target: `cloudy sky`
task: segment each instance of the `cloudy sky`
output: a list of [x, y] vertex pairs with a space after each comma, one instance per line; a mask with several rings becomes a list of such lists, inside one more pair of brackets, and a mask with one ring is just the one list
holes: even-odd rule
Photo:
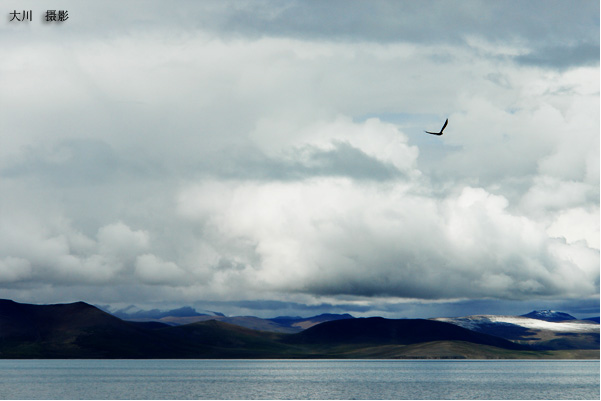
[[[48, 1], [2, 1], [0, 80], [0, 297], [31, 303], [85, 302], [114, 307], [170, 308], [187, 305], [234, 315], [249, 314], [264, 317], [348, 312], [356, 316], [419, 317], [468, 315], [478, 313], [518, 314], [549, 307], [581, 317], [599, 315], [599, 1], [171, 1], [60, 1], [51, 6], [69, 13], [63, 23], [44, 23]], [[11, 11], [32, 10], [32, 22], [9, 21]], [[450, 121], [443, 136], [426, 135], [423, 130], [438, 131], [447, 117]]]

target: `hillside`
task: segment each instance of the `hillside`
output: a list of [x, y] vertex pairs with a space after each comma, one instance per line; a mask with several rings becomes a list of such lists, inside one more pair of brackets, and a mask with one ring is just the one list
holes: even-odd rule
[[353, 315], [347, 314], [331, 314], [327, 313], [307, 318], [294, 317], [279, 317], [267, 320], [278, 324], [284, 327], [288, 327], [296, 333], [314, 326], [318, 324], [330, 321], [350, 319], [354, 319]]
[[326, 322], [286, 338], [287, 342], [298, 344], [388, 344], [407, 345], [419, 343], [438, 341], [462, 341], [477, 344], [488, 345], [511, 350], [525, 350], [530, 348], [500, 338], [472, 331], [452, 324], [422, 319], [386, 319], [378, 317], [373, 317]]
[[[599, 350], [599, 324], [589, 320], [564, 319], [558, 320], [545, 314], [539, 315], [530, 312], [529, 316], [540, 316], [536, 319], [524, 316], [479, 315], [451, 318], [437, 318], [432, 320], [451, 323], [467, 329], [507, 339], [517, 343], [526, 344], [536, 349], [543, 350], [571, 350], [578, 349]], [[562, 314], [562, 319], [567, 314]], [[558, 316], [556, 312], [554, 316]]]
[[521, 315], [521, 316], [529, 318], [537, 319], [552, 322], [557, 322], [571, 320], [576, 320], [576, 318], [566, 313], [550, 310], [535, 310], [527, 314]]
[[184, 325], [199, 322], [204, 322], [214, 320], [255, 330], [282, 333], [296, 333], [320, 323], [328, 321], [344, 319], [352, 319], [353, 316], [346, 314], [323, 314], [306, 318], [282, 316], [270, 319], [266, 319], [253, 316], [227, 316], [218, 312], [212, 312], [200, 313], [193, 308], [189, 306], [176, 309], [163, 311], [158, 309], [146, 310], [140, 309], [131, 304], [129, 307], [111, 312], [108, 306], [100, 308], [125, 321], [142, 322], [157, 322], [173, 326]]
[[288, 334], [254, 330], [215, 320], [176, 326], [170, 326], [155, 322], [126, 322], [83, 302], [54, 305], [28, 305], [0, 299], [0, 358], [551, 358], [598, 358], [598, 352], [591, 350], [534, 351], [528, 346], [463, 328], [451, 323], [419, 319], [397, 319], [369, 318], [332, 320], [316, 325], [296, 334]]
[[178, 345], [162, 341], [151, 331], [146, 328], [128, 323], [83, 302], [53, 305], [36, 305], [22, 304], [7, 300], [0, 300], [0, 357], [5, 358], [15, 357], [50, 358], [115, 358], [120, 357], [131, 358], [151, 355], [157, 357], [177, 354]]

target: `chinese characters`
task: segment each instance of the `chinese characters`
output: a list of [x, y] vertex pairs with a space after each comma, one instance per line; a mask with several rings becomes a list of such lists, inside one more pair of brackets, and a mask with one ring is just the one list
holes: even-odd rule
[[68, 15], [68, 11], [64, 10], [48, 10], [47, 9], [45, 19], [46, 17], [46, 22], [61, 22], [65, 21], [69, 18]]
[[18, 10], [14, 10], [14, 11], [10, 13], [10, 20], [8, 21], [16, 21], [21, 22], [28, 21], [32, 21], [32, 14], [33, 14], [31, 10], [28, 11], [24, 10], [21, 12], [16, 11]]
[[[43, 21], [50, 23], [53, 22], [63, 22], [69, 19], [68, 10], [47, 10], [43, 16]], [[14, 10], [9, 13], [9, 22], [29, 22], [33, 21], [33, 10], [26, 10], [20, 11]]]

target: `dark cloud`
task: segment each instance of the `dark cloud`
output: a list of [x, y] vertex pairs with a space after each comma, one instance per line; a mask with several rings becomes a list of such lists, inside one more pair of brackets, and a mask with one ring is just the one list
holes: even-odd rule
[[[299, 39], [311, 41], [393, 43], [414, 43], [422, 45], [435, 45], [468, 46], [472, 38], [484, 39], [494, 45], [508, 45], [525, 46], [530, 52], [517, 58], [517, 62], [548, 67], [563, 68], [594, 63], [599, 46], [599, 3], [594, 1], [580, 0], [570, 2], [537, 0], [526, 2], [514, 0], [492, 3], [481, 0], [454, 2], [435, 0], [427, 0], [418, 2], [377, 0], [368, 2], [359, 0], [307, 1], [266, 0], [262, 1], [213, 1], [198, 2], [185, 1], [179, 6], [164, 11], [159, 1], [133, 1], [124, 3], [117, 1], [105, 1], [102, 6], [88, 5], [82, 7], [76, 2], [66, 2], [64, 7], [70, 9], [71, 19], [59, 29], [45, 29], [48, 41], [66, 32], [82, 37], [109, 40], [122, 36], [143, 32], [163, 31], [184, 46], [191, 32], [206, 31], [217, 37], [233, 40], [242, 38], [258, 39], [266, 37]], [[20, 41], [24, 38], [11, 32], [11, 39]], [[45, 2], [33, 2], [42, 6]]]
[[[229, 316], [244, 316], [251, 315], [266, 318], [271, 318], [279, 316], [292, 316], [309, 317], [325, 313], [348, 313], [356, 317], [373, 316], [381, 316], [391, 318], [417, 318], [456, 317], [472, 315], [492, 314], [501, 315], [522, 315], [534, 310], [551, 309], [568, 313], [577, 318], [583, 318], [599, 316], [599, 298], [580, 300], [545, 299], [521, 301], [498, 300], [482, 298], [450, 301], [442, 303], [434, 303], [413, 301], [397, 302], [393, 300], [388, 302], [374, 302], [366, 305], [361, 302], [354, 302], [341, 300], [335, 303], [321, 302], [310, 304], [299, 302], [276, 301], [271, 300], [205, 301], [192, 302], [197, 311], [212, 311], [225, 314]], [[112, 309], [107, 305], [104, 309]], [[180, 303], [173, 306], [179, 307]]]
[[581, 66], [595, 66], [599, 64], [600, 52], [599, 42], [589, 44], [585, 43], [572, 46], [563, 46], [541, 47], [529, 53], [515, 57], [515, 61], [521, 64], [543, 67], [547, 68], [564, 69]]
[[453, 43], [463, 42], [469, 35], [476, 35], [494, 41], [513, 41], [519, 37], [541, 42], [551, 39], [587, 39], [596, 36], [587, 28], [592, 24], [598, 24], [599, 5], [595, 2], [580, 0], [576, 5], [560, 1], [532, 1], [525, 4], [519, 1], [509, 1], [491, 4], [485, 1], [470, 1], [454, 2], [431, 0], [417, 2], [401, 1], [335, 1], [322, 2], [290, 1], [235, 2], [236, 6], [214, 9], [210, 20], [206, 17], [202, 19], [203, 23], [224, 33], [231, 33], [295, 37], [310, 39], [349, 40], [384, 42]]
[[361, 150], [345, 142], [335, 142], [333, 150], [306, 149], [307, 163], [300, 168], [310, 175], [347, 176], [358, 179], [366, 179], [385, 180], [400, 176], [402, 173], [393, 165], [389, 163], [385, 163], [375, 158], [371, 157]]
[[38, 143], [23, 147], [18, 156], [8, 160], [0, 171], [0, 176], [15, 179], [23, 178], [37, 180], [43, 186], [69, 187], [74, 188], [89, 187], [107, 185], [109, 186], [133, 179], [140, 181], [162, 179], [169, 175], [170, 171], [161, 162], [135, 149], [135, 155], [117, 149], [110, 144], [111, 140], [74, 138], [54, 140], [44, 140]]
[[233, 148], [225, 152], [220, 152], [212, 156], [208, 155], [203, 163], [197, 165], [197, 174], [202, 175], [211, 175], [231, 179], [280, 180], [286, 181], [304, 179], [315, 177], [346, 177], [358, 180], [386, 181], [403, 177], [404, 173], [392, 164], [378, 159], [370, 155], [346, 142], [333, 141], [331, 149], [323, 149], [310, 145], [291, 151], [286, 158], [277, 158], [266, 155], [256, 148]]
[[348, 303], [337, 304], [325, 303], [312, 304], [310, 305], [297, 302], [292, 302], [268, 300], [242, 300], [240, 301], [217, 301], [197, 302], [204, 308], [212, 308], [220, 310], [236, 310], [240, 311], [244, 310], [262, 315], [266, 313], [275, 313], [283, 315], [289, 313], [299, 314], [303, 316], [325, 313], [351, 313], [355, 312], [364, 313], [371, 311], [371, 306], [364, 306]]
[[107, 143], [99, 140], [68, 139], [54, 143], [48, 143], [44, 146], [38, 145], [29, 147], [24, 153], [21, 160], [3, 169], [2, 175], [9, 177], [35, 176], [41, 180], [60, 186], [79, 186], [96, 185], [107, 182], [119, 173], [123, 173], [123, 161]]

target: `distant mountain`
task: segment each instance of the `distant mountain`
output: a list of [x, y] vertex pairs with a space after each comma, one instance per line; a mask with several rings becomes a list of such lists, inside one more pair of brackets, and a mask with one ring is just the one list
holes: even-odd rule
[[236, 316], [232, 317], [218, 316], [203, 316], [195, 321], [217, 321], [254, 330], [279, 333], [295, 333], [301, 330], [297, 328], [277, 323], [267, 319], [263, 319], [252, 316]]
[[[215, 320], [255, 330], [266, 331], [280, 333], [297, 333], [305, 329], [323, 322], [344, 319], [353, 319], [353, 316], [346, 314], [341, 315], [333, 314], [323, 314], [321, 315], [307, 318], [295, 317], [279, 317], [271, 319], [264, 319], [252, 316], [235, 316], [231, 317], [221, 316], [207, 316], [197, 317], [195, 321], [204, 321]], [[169, 320], [165, 318], [160, 321], [166, 321]]]
[[173, 326], [193, 323], [206, 320], [223, 318], [225, 315], [221, 313], [204, 311], [201, 313], [189, 306], [179, 308], [170, 310], [161, 310], [157, 309], [147, 310], [141, 309], [133, 305], [112, 312], [108, 306], [102, 307], [102, 309], [115, 316], [123, 320], [137, 322], [157, 322]]
[[176, 309], [164, 311], [159, 309], [145, 310], [139, 309], [133, 305], [131, 305], [125, 308], [121, 309], [114, 312], [110, 312], [111, 314], [124, 320], [158, 320], [167, 317], [182, 317], [201, 316], [205, 316], [208, 314], [202, 313], [198, 313], [194, 308], [187, 306]]
[[566, 313], [549, 310], [535, 310], [527, 314], [521, 316], [529, 318], [537, 319], [552, 322], [556, 322], [570, 320], [577, 320], [576, 318]]
[[[598, 350], [572, 349], [568, 351], [534, 351], [528, 345], [515, 343], [502, 338], [466, 329], [450, 323], [432, 320], [414, 319], [354, 318], [332, 320], [315, 325], [299, 333], [291, 334], [254, 330], [220, 321], [211, 320], [173, 327], [159, 322], [135, 322], [122, 320], [86, 303], [47, 305], [22, 304], [7, 300], [0, 300], [0, 358], [223, 358], [542, 358], [599, 358]], [[554, 325], [578, 324], [599, 327], [591, 322], [563, 322], [557, 323], [537, 321], [541, 324]]]
[[285, 340], [292, 343], [309, 344], [397, 344], [406, 345], [426, 342], [443, 341], [460, 341], [492, 346], [512, 350], [524, 350], [530, 348], [501, 338], [479, 333], [448, 323], [422, 319], [387, 319], [378, 317], [341, 320], [326, 322], [310, 328], [300, 333], [288, 336]]
[[44, 305], [22, 304], [7, 300], [0, 300], [0, 358], [253, 358], [262, 357], [269, 358], [284, 355], [289, 346], [279, 343], [275, 334], [256, 331], [216, 321], [202, 322], [174, 327], [156, 322], [128, 322], [111, 315], [91, 305], [81, 302], [72, 304]]
[[556, 350], [561, 349], [599, 349], [599, 324], [591, 321], [581, 320], [573, 320], [551, 321], [531, 318], [522, 316], [474, 315], [465, 317], [447, 318], [436, 318], [431, 320], [447, 322], [478, 332], [492, 335], [507, 339], [518, 343], [530, 345], [536, 349]]
[[312, 327], [316, 325], [324, 322], [348, 319], [354, 319], [353, 315], [347, 314], [329, 314], [327, 313], [307, 318], [295, 317], [279, 317], [270, 319], [266, 319], [272, 322], [276, 323], [282, 326], [287, 327], [293, 328], [295, 332], [299, 332], [308, 328]]
[[[283, 316], [271, 319], [264, 319], [252, 316], [238, 316], [228, 317], [221, 313], [216, 312], [204, 313], [199, 313], [193, 308], [188, 306], [176, 309], [164, 311], [156, 309], [150, 310], [142, 310], [133, 305], [127, 307], [110, 313], [123, 320], [139, 322], [158, 322], [173, 326], [182, 325], [212, 320], [216, 320], [227, 323], [256, 330], [283, 333], [296, 333], [320, 323], [327, 321], [343, 319], [352, 319], [353, 316], [346, 314], [323, 314], [316, 316], [306, 318], [298, 317], [289, 317]], [[103, 307], [103, 309], [108, 311], [108, 307]]]

